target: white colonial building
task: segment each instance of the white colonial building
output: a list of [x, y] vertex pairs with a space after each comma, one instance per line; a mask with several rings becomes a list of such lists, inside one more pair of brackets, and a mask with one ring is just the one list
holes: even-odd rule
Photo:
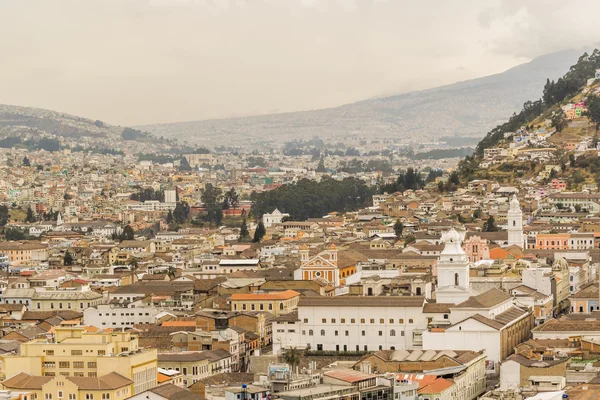
[[267, 228], [275, 224], [280, 224], [282, 223], [284, 218], [289, 216], [289, 214], [285, 213], [281, 213], [277, 208], [271, 213], [267, 213], [263, 214], [263, 218], [262, 216], [264, 227]]
[[421, 348], [423, 331], [427, 328], [427, 318], [422, 312], [425, 297], [417, 296], [341, 296], [337, 297], [301, 297], [297, 314], [285, 315], [275, 319], [273, 323], [273, 354], [279, 354], [282, 350], [292, 347], [309, 348], [313, 350], [338, 351], [361, 351], [415, 349]]
[[161, 311], [151, 305], [145, 304], [140, 301], [131, 302], [120, 300], [114, 300], [109, 304], [102, 304], [83, 310], [84, 324], [90, 326], [94, 326], [100, 329], [113, 328], [131, 328], [135, 325], [142, 324], [156, 324], [156, 317]]

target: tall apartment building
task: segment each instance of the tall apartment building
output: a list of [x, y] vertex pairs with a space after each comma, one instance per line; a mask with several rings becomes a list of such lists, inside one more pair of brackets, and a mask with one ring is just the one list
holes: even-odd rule
[[138, 345], [138, 337], [128, 332], [86, 332], [83, 327], [55, 327], [55, 336], [51, 338], [35, 339], [20, 345], [20, 354], [4, 356], [4, 370], [6, 378], [10, 378], [20, 373], [24, 373], [34, 377], [50, 377], [101, 378], [112, 373], [116, 373], [133, 381], [133, 395], [155, 387], [157, 383], [157, 349], [141, 349]]

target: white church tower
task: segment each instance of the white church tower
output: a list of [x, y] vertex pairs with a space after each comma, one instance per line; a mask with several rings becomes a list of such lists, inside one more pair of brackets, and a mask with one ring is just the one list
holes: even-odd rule
[[510, 208], [507, 214], [508, 228], [508, 246], [515, 245], [524, 248], [523, 220], [523, 215], [522, 211], [520, 207], [519, 201], [514, 194], [510, 202]]
[[440, 255], [437, 265], [437, 274], [438, 286], [436, 292], [436, 302], [458, 304], [466, 300], [472, 295], [470, 287], [469, 264], [468, 258], [461, 245], [464, 234], [460, 234], [454, 229], [442, 233], [441, 240], [444, 242], [445, 246]]

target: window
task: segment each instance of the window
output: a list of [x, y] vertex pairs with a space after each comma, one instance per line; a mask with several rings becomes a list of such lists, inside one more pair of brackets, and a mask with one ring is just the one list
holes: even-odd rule
[[363, 318], [361, 318], [360, 323], [365, 323], [365, 319]]
[[77, 377], [83, 377], [85, 376], [84, 373], [85, 372], [74, 372], [74, 376]]
[[71, 355], [82, 355], [82, 350], [71, 350]]
[[345, 336], [349, 336], [349, 332], [347, 329], [345, 332]]
[[446, 321], [449, 317], [448, 314], [444, 314], [443, 317]]
[[373, 318], [371, 318], [370, 321], [371, 324], [374, 324], [375, 323], [375, 319]]
[[413, 319], [409, 319], [409, 323], [413, 324], [411, 323], [413, 323]]
[[325, 330], [321, 330], [320, 334], [321, 332], [321, 336], [325, 336]]
[[259, 310], [262, 310], [260, 311], [264, 310], [264, 304], [260, 303], [262, 304], [259, 304]]
[[394, 319], [389, 319], [389, 323], [392, 324], [394, 323]]
[[55, 355], [54, 354], [54, 350], [46, 350], [46, 355], [51, 356]]
[[255, 304], [252, 303], [251, 306], [251, 310], [254, 311], [255, 309]]
[[331, 323], [336, 323], [336, 319], [334, 318], [332, 318], [331, 321]]
[[59, 368], [70, 368], [70, 362], [62, 361], [60, 362], [59, 363]]
[[351, 320], [351, 323], [355, 323], [355, 319], [353, 317]]
[[103, 393], [102, 396], [102, 400], [110, 400], [110, 393]]
[[246, 310], [246, 304], [244, 304], [246, 303], [242, 304], [242, 310]]
[[309, 336], [313, 336], [313, 330], [309, 330]]
[[273, 310], [273, 306], [272, 303], [269, 303], [268, 305], [268, 309], [271, 310]]
[[48, 400], [52, 400], [52, 394], [50, 393], [45, 393], [44, 395], [44, 399]]
[[338, 332], [336, 329], [334, 332], [335, 337], [336, 336], [338, 336]]
[[57, 392], [57, 397], [59, 398], [63, 398], [63, 392], [62, 390]]
[[401, 331], [401, 336], [405, 336], [405, 332], [403, 331]]
[[71, 400], [76, 400], [76, 395], [72, 393], [68, 395], [68, 399]]
[[364, 331], [361, 331], [361, 335], [364, 336], [366, 336], [366, 331], [362, 330]]
[[341, 323], [345, 323], [345, 318], [341, 318], [341, 322], [340, 320]]
[[390, 336], [396, 336], [396, 334], [395, 330], [391, 330], [390, 332]]
[[98, 355], [101, 356], [101, 355], [104, 356], [105, 354], [105, 350], [98, 350]]
[[322, 319], [322, 323], [326, 323], [327, 320], [324, 318]]
[[404, 323], [404, 319], [399, 319], [399, 323], [402, 324]]
[[73, 368], [79, 368], [77, 369], [84, 368], [84, 362], [80, 361], [76, 361], [78, 362], [73, 362]]
[[279, 310], [283, 311], [284, 309], [284, 305], [285, 304], [281, 303], [279, 305]]
[[382, 324], [384, 324], [385, 323], [383, 318], [381, 318], [379, 323]]
[[379, 336], [383, 336], [383, 331], [379, 331], [378, 334], [379, 332]]

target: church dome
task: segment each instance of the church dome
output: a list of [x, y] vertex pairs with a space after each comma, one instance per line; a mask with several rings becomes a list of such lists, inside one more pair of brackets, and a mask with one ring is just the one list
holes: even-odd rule
[[568, 270], [569, 266], [567, 261], [565, 258], [561, 257], [557, 257], [552, 265], [552, 269], [557, 270]]

